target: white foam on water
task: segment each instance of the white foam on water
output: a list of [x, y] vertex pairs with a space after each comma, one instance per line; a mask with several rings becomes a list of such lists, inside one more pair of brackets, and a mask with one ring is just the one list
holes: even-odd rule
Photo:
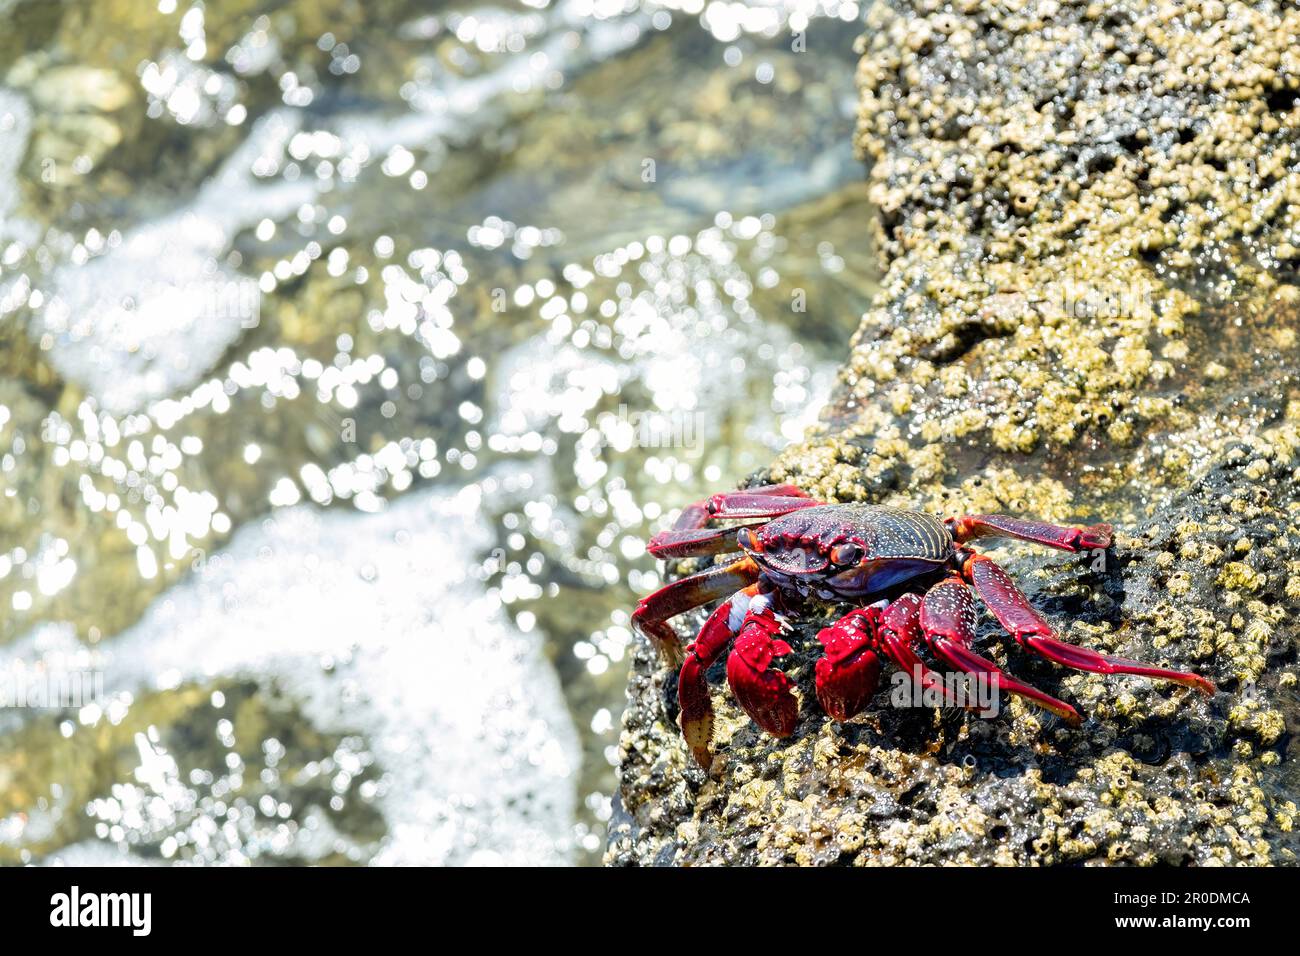
[[8, 230], [8, 217], [17, 204], [18, 196], [17, 171], [26, 152], [31, 125], [31, 110], [25, 98], [16, 92], [0, 87], [0, 237], [5, 236]]
[[128, 231], [116, 248], [81, 265], [64, 265], [53, 276], [53, 295], [33, 324], [33, 336], [51, 336], [50, 360], [60, 373], [95, 394], [106, 411], [120, 414], [136, 410], [152, 400], [197, 383], [242, 332], [257, 322], [261, 294], [255, 282], [218, 262], [234, 235], [263, 218], [284, 218], [315, 197], [319, 188], [312, 178], [259, 184], [251, 170], [257, 156], [278, 154], [302, 122], [296, 113], [284, 109], [262, 118], [189, 204], [160, 219]]
[[42, 863], [48, 866], [62, 866], [78, 868], [87, 867], [122, 866], [140, 866], [149, 865], [154, 861], [148, 861], [112, 845], [94, 842], [82, 842], [77, 844], [70, 845], [45, 858]]
[[393, 120], [377, 121], [370, 117], [352, 113], [344, 128], [354, 133], [363, 131], [367, 142], [377, 151], [440, 137], [465, 142], [504, 119], [504, 112], [490, 108], [512, 92], [545, 88], [554, 75], [571, 76], [582, 69], [609, 58], [635, 45], [651, 27], [650, 15], [632, 8], [604, 17], [593, 17], [591, 0], [561, 0], [548, 10], [522, 13], [486, 7], [466, 11], [480, 30], [508, 36], [514, 24], [536, 19], [544, 22], [525, 50], [512, 55], [497, 54], [490, 69], [476, 76], [462, 76], [444, 68], [436, 58], [430, 57], [427, 65], [436, 75], [420, 83], [410, 99], [412, 113]]
[[[488, 545], [473, 489], [453, 495], [443, 491], [409, 495], [381, 514], [324, 513], [305, 507], [282, 510], [240, 533], [189, 580], [159, 597], [135, 626], [102, 644], [105, 694], [169, 689], [181, 682], [229, 678], [274, 682], [318, 731], [362, 734], [387, 782], [376, 802], [387, 823], [387, 834], [373, 862], [380, 864], [562, 864], [571, 860], [579, 745], [555, 675], [543, 655], [539, 637], [518, 632], [495, 599], [467, 571], [472, 554]], [[0, 651], [0, 668], [41, 657], [69, 638], [48, 627]], [[111, 856], [79, 846], [64, 848], [56, 860]]]
[[[50, 361], [62, 375], [84, 387], [109, 413], [124, 414], [143, 409], [150, 402], [196, 385], [246, 329], [258, 323], [261, 292], [255, 279], [234, 272], [219, 261], [236, 234], [263, 219], [281, 220], [317, 197], [323, 185], [310, 175], [293, 181], [258, 182], [251, 169], [259, 155], [276, 156], [302, 124], [302, 114], [284, 108], [262, 118], [191, 203], [162, 218], [131, 229], [116, 248], [79, 266], [65, 265], [56, 272], [52, 297], [33, 324], [34, 337], [51, 336]], [[503, 58], [482, 76], [449, 79], [427, 92], [429, 102], [406, 114], [382, 119], [359, 113], [332, 116], [322, 124], [337, 131], [349, 150], [377, 158], [399, 145], [418, 147], [440, 138], [466, 138], [504, 118], [490, 107], [513, 89], [541, 85], [555, 71], [572, 71], [635, 43], [646, 22], [640, 15], [605, 23], [580, 16], [582, 4], [571, 1], [549, 14], [540, 46]], [[0, 212], [14, 173], [6, 174], [0, 145]], [[575, 29], [591, 43], [573, 43]]]

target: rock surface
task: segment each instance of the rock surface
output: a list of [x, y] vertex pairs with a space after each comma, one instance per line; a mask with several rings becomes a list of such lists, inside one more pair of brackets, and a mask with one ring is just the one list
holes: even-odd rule
[[1296, 614], [1300, 607], [1300, 389], [1295, 376], [1300, 222], [1300, 13], [1271, 4], [1003, 2], [891, 1], [870, 8], [861, 59], [859, 149], [868, 161], [886, 274], [874, 307], [864, 318], [819, 433], [784, 453], [759, 480], [793, 481], [826, 500], [866, 500], [944, 513], [1003, 511], [1062, 521], [1111, 520], [1121, 531], [1105, 562], [1037, 555], [1020, 546], [994, 551], [1065, 638], [1102, 650], [1204, 673], [1220, 685], [1213, 700], [1164, 683], [1068, 672], [1025, 656], [983, 616], [981, 647], [1015, 674], [1080, 706], [1089, 719], [1074, 731], [1014, 699], [996, 719], [889, 705], [886, 683], [867, 712], [844, 725], [827, 720], [811, 698], [815, 635], [833, 609], [797, 623], [786, 664], [806, 705], [795, 736], [781, 742], [761, 733], [733, 704], [715, 667], [715, 764], [708, 775], [693, 766], [676, 728], [675, 680], [643, 646], [633, 669], [621, 743], [621, 791], [606, 859], [612, 864], [817, 864], [1293, 864], [1296, 852]]

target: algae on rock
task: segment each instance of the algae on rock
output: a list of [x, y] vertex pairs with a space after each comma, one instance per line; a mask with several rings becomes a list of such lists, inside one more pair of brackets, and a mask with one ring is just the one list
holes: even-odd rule
[[998, 719], [890, 707], [883, 689], [865, 715], [840, 725], [820, 713], [810, 690], [817, 631], [832, 609], [800, 621], [787, 665], [805, 703], [797, 734], [781, 742], [759, 733], [717, 684], [716, 760], [710, 776], [695, 770], [675, 728], [674, 680], [643, 647], [633, 670], [621, 744], [621, 793], [606, 860], [612, 863], [1194, 863], [1295, 863], [1297, 650], [1300, 603], [1300, 392], [1296, 378], [1300, 217], [1300, 12], [1273, 4], [1007, 2], [888, 0], [871, 7], [861, 48], [859, 150], [867, 160], [886, 274], [817, 433], [782, 454], [761, 479], [795, 482], [825, 500], [865, 500], [941, 513], [1003, 511], [1060, 521], [1112, 520], [1122, 532], [1103, 566], [1008, 549], [1009, 569], [1067, 640], [1209, 675], [1221, 692], [1208, 702], [1172, 685], [1064, 671], [1019, 652], [986, 615], [979, 630], [985, 650], [1019, 676], [1080, 705], [1090, 719], [1076, 732], [1016, 700]]

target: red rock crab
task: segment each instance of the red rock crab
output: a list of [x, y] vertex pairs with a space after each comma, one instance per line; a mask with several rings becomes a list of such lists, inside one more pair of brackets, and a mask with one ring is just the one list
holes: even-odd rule
[[[780, 738], [794, 733], [799, 708], [789, 678], [772, 663], [791, 652], [781, 615], [809, 598], [856, 606], [817, 636], [825, 651], [815, 665], [815, 692], [824, 712], [839, 721], [860, 713], [874, 693], [884, 659], [917, 677], [925, 685], [943, 688], [942, 678], [926, 666], [916, 651], [925, 647], [948, 666], [1024, 698], [1078, 726], [1082, 718], [1072, 706], [1011, 677], [972, 648], [976, 619], [975, 594], [1023, 648], [1072, 669], [1110, 674], [1131, 674], [1178, 682], [1211, 694], [1215, 685], [1200, 675], [1148, 665], [1061, 642], [1000, 565], [965, 545], [982, 537], [1014, 538], [1072, 552], [1109, 548], [1111, 526], [1063, 526], [1002, 515], [965, 515], [941, 520], [927, 514], [864, 504], [824, 504], [792, 485], [773, 485], [711, 496], [684, 509], [674, 527], [653, 537], [647, 549], [657, 557], [706, 556], [741, 550], [743, 557], [724, 565], [671, 583], [638, 602], [632, 621], [670, 660], [681, 661], [679, 692], [682, 732], [698, 764], [709, 767], [713, 714], [705, 671], [729, 649], [727, 679], [739, 706], [764, 730]], [[729, 597], [708, 618], [682, 657], [679, 639], [667, 619], [725, 596]], [[746, 523], [720, 528], [707, 527], [712, 519], [738, 519]]]

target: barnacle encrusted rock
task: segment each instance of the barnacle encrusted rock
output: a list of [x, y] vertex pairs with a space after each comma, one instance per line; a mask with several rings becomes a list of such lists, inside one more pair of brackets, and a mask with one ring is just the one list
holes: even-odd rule
[[985, 619], [984, 648], [1020, 676], [1079, 705], [1090, 718], [1077, 732], [1014, 700], [997, 719], [891, 705], [886, 685], [867, 713], [844, 725], [826, 720], [812, 700], [811, 675], [821, 611], [798, 624], [788, 665], [806, 704], [796, 736], [781, 742], [759, 733], [717, 684], [716, 762], [710, 775], [695, 770], [676, 730], [673, 679], [643, 647], [632, 676], [622, 739], [621, 791], [607, 857], [609, 863], [1102, 864], [1295, 863], [1294, 742], [1300, 599], [1300, 387], [1296, 380], [1300, 242], [1300, 12], [1273, 3], [890, 0], [871, 7], [862, 44], [859, 149], [867, 160], [887, 272], [818, 432], [780, 456], [762, 479], [797, 482], [820, 498], [882, 502], [936, 511], [1012, 511], [1052, 520], [1113, 520], [1121, 534], [1103, 560], [999, 549], [1019, 583], [1069, 641], [1210, 675], [1221, 689], [1212, 701], [1164, 683], [1070, 673], [1023, 655]]

